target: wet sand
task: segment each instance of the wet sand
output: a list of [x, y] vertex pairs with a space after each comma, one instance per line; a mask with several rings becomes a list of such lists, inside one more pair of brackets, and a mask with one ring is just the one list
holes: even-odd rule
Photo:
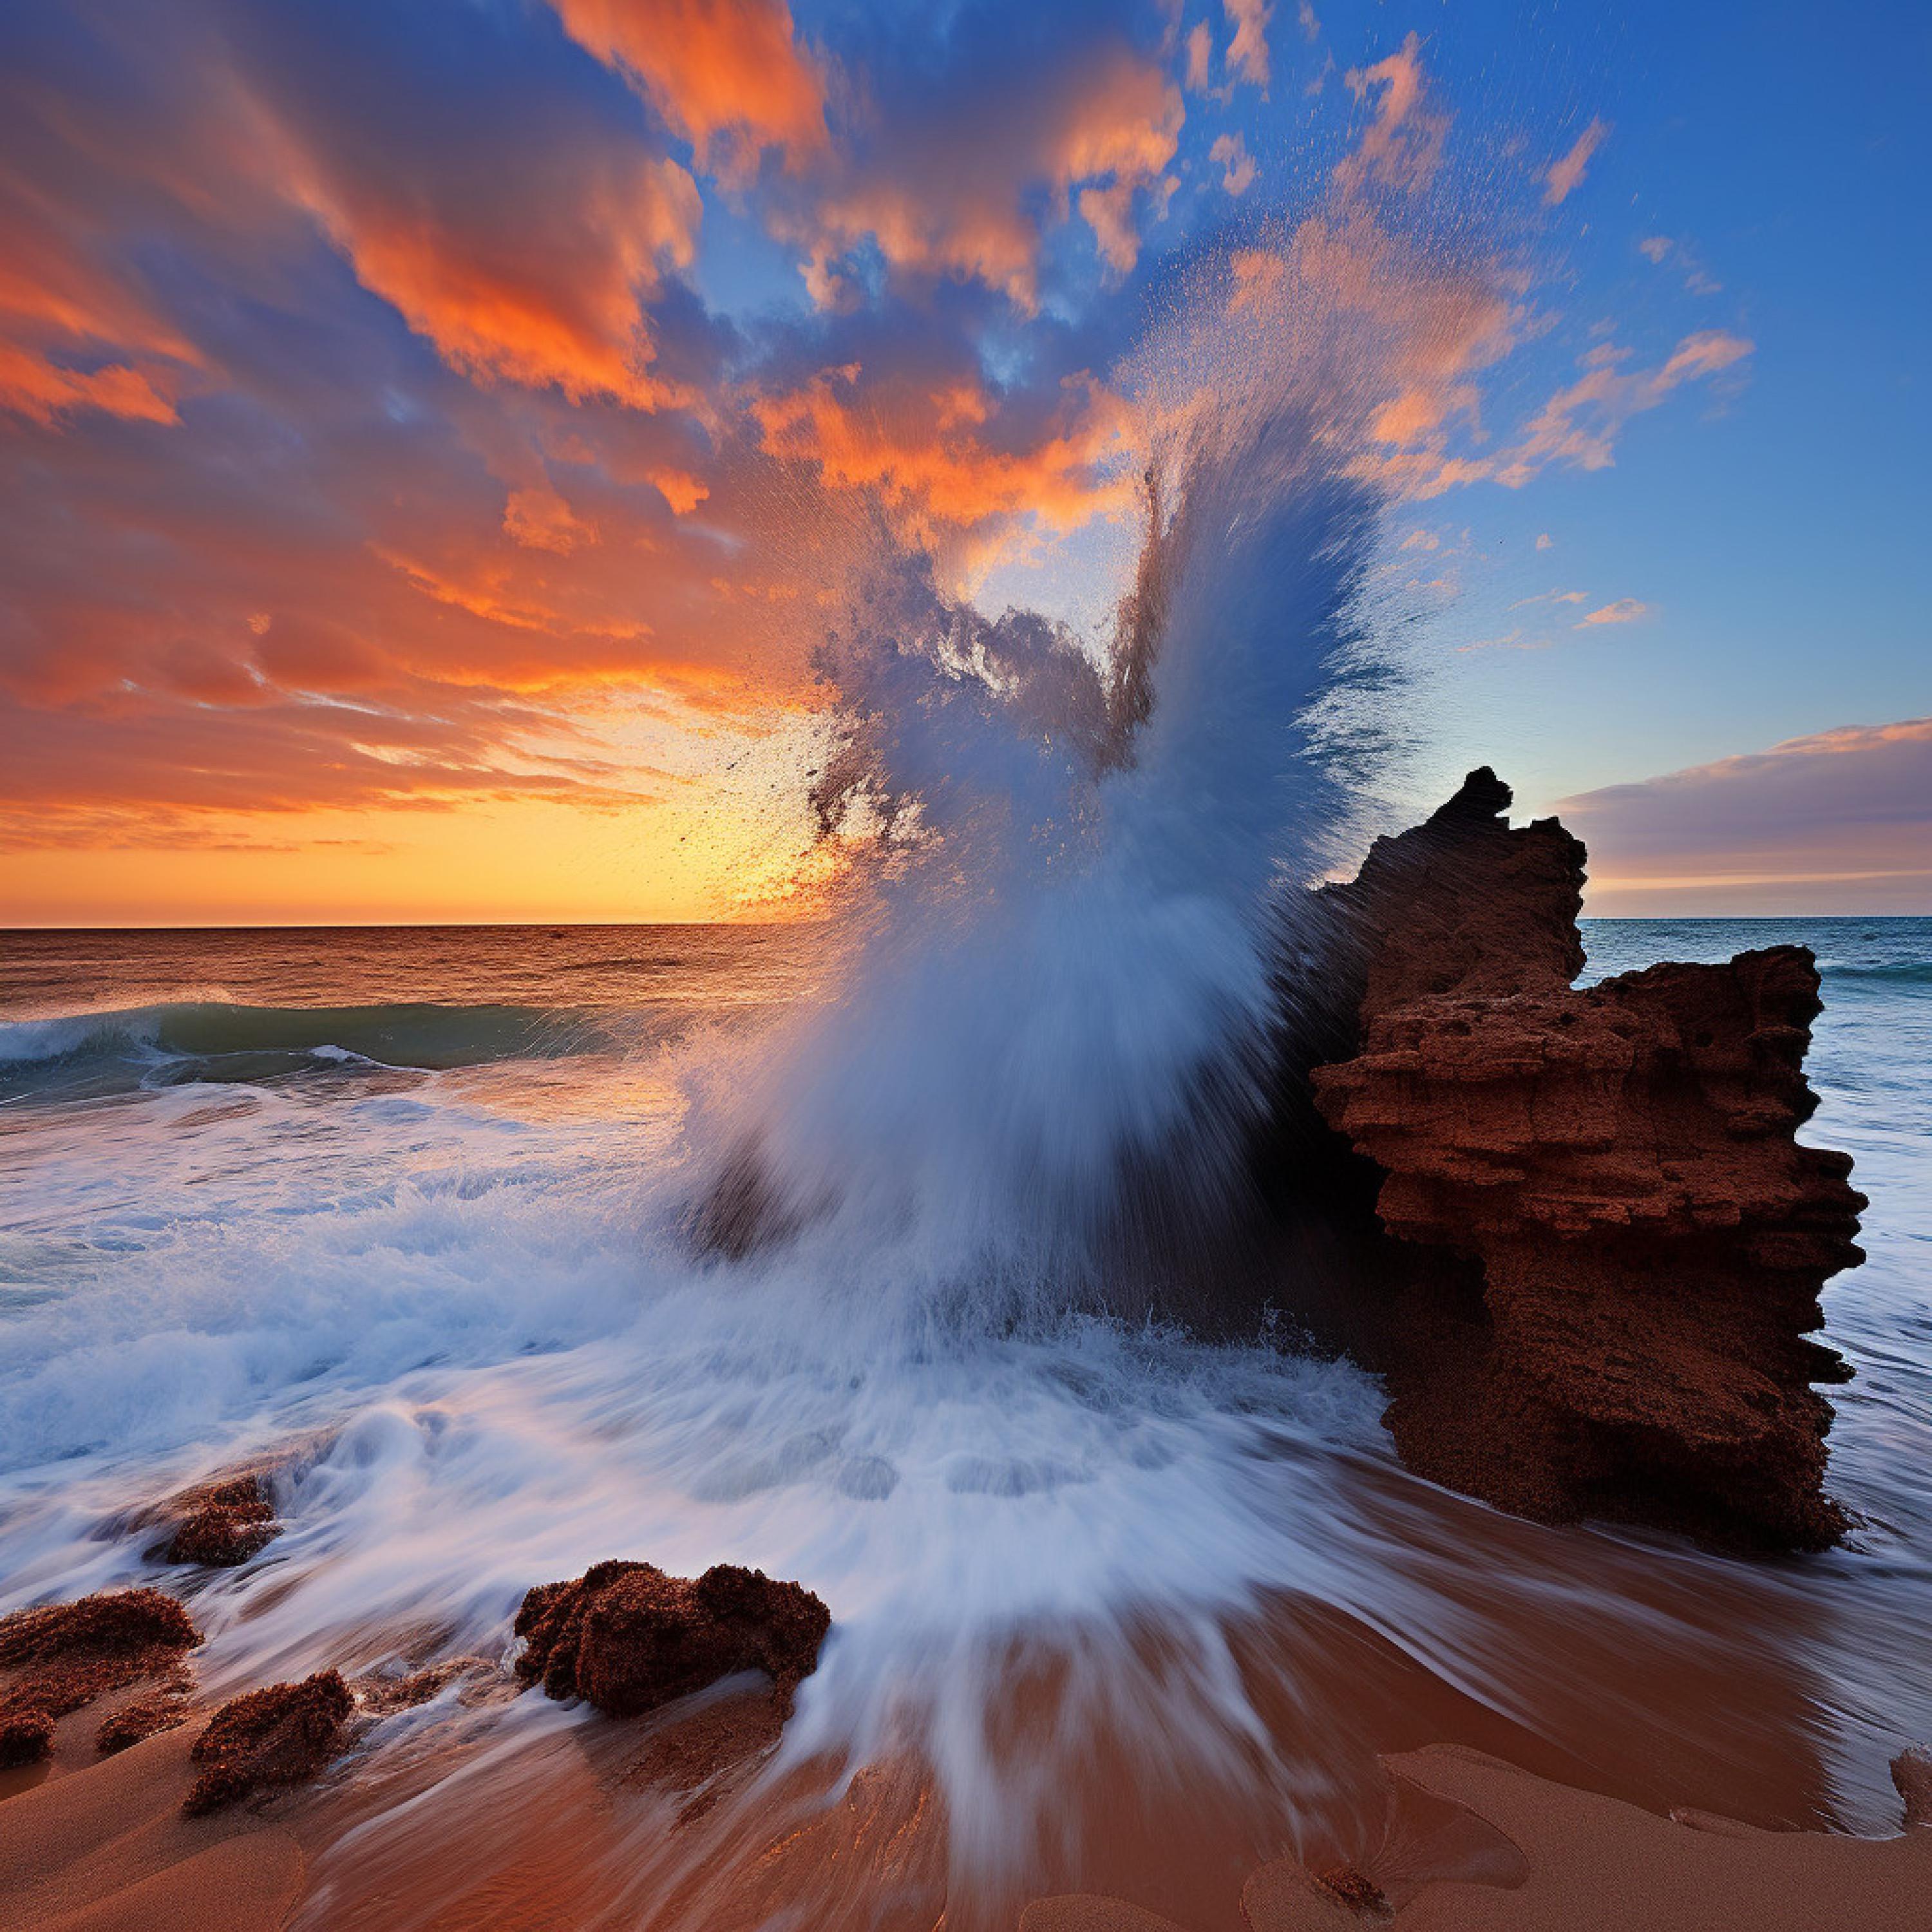
[[[559, 1932], [598, 1925], [698, 1924], [728, 1932], [774, 1923], [924, 1932], [985, 1922], [1029, 1932], [1326, 1932], [1381, 1922], [1422, 1932], [1814, 1932], [1924, 1924], [1932, 1888], [1932, 1831], [1921, 1823], [1889, 1838], [1760, 1828], [1702, 1811], [1667, 1815], [1559, 1783], [1468, 1746], [1438, 1745], [1384, 1759], [1389, 1815], [1360, 1865], [1279, 1857], [1251, 1867], [1228, 1886], [1172, 1871], [1130, 1886], [1010, 1901], [989, 1919], [970, 1901], [949, 1899], [936, 1801], [913, 1766], [871, 1767], [843, 1786], [825, 1764], [766, 1791], [738, 1823], [764, 1840], [757, 1856], [722, 1875], [690, 1844], [691, 1796], [664, 1789], [677, 1732], [730, 1730], [746, 1714], [742, 1696], [655, 1725], [564, 1725], [458, 1766], [436, 1753], [349, 1763], [317, 1788], [204, 1820], [182, 1816], [194, 1725], [105, 1760], [84, 1760], [77, 1738], [62, 1737], [52, 1768], [0, 1805], [0, 1932], [276, 1932], [276, 1928], [430, 1927], [436, 1932]], [[630, 1882], [641, 1863], [654, 1880], [649, 1899]]]
[[308, 1861], [300, 1837], [277, 1819], [242, 1810], [199, 1820], [184, 1817], [180, 1804], [193, 1774], [188, 1756], [199, 1724], [172, 1731], [106, 1759], [94, 1759], [88, 1742], [99, 1713], [82, 1710], [63, 1722], [52, 1766], [0, 1802], [0, 1932], [271, 1932], [285, 1924], [302, 1894]]
[[[754, 1932], [769, 1924], [878, 1932], [1301, 1932], [1383, 1922], [1444, 1932], [1866, 1928], [1924, 1924], [1932, 1888], [1932, 1830], [1862, 1838], [1847, 1832], [1820, 1713], [1828, 1689], [1797, 1664], [1820, 1632], [1751, 1567], [1708, 1563], [1666, 1583], [1631, 1546], [1468, 1511], [1486, 1540], [1451, 1550], [1469, 1592], [1540, 1562], [1546, 1583], [1493, 1630], [1516, 1658], [1524, 1695], [1507, 1714], [1333, 1605], [1283, 1592], [1226, 1634], [1244, 1696], [1265, 1730], [1216, 1759], [1092, 1699], [1094, 1664], [1038, 1635], [986, 1658], [998, 1768], [1030, 1828], [1003, 1844], [984, 1818], [950, 1814], [916, 1725], [859, 1762], [836, 1753], [784, 1760], [769, 1700], [741, 1683], [626, 1723], [509, 1694], [508, 1676], [455, 1680], [428, 1706], [382, 1713], [316, 1784], [194, 1820], [181, 1816], [200, 1720], [106, 1760], [92, 1749], [103, 1703], [62, 1720], [52, 1761], [0, 1782], [0, 1932], [549, 1932], [648, 1926], [654, 1932]], [[1186, 1646], [1152, 1624], [1102, 1659], [1102, 1670], [1136, 1683], [1186, 1668]], [[1564, 1578], [1618, 1570], [1637, 1618], [1594, 1628], [1570, 1614]], [[1859, 1810], [1863, 1828], [1881, 1834], [1899, 1814], [1892, 1799]], [[1363, 1508], [1394, 1507], [1406, 1485], [1364, 1486]], [[1354, 1905], [1315, 1874], [1359, 1874]]]

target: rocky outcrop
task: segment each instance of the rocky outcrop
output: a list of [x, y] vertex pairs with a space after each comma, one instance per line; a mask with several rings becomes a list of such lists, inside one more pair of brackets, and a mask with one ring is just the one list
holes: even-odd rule
[[1308, 944], [1323, 962], [1330, 1060], [1306, 1075], [1320, 1114], [1372, 1167], [1375, 1210], [1387, 1232], [1429, 1258], [1407, 1276], [1369, 1352], [1388, 1380], [1388, 1422], [1404, 1461], [1418, 1473], [1536, 1519], [1610, 1516], [1676, 1528], [1714, 1542], [1812, 1550], [1833, 1541], [1845, 1520], [1822, 1491], [1831, 1406], [1810, 1385], [1846, 1378], [1838, 1358], [1814, 1342], [1822, 1282], [1863, 1258], [1852, 1240], [1864, 1199], [1848, 1185], [1849, 1156], [1798, 1144], [1794, 1135], [1816, 1104], [1802, 1072], [1820, 984], [1810, 954], [1792, 946], [1743, 954], [1724, 965], [1660, 965], [1576, 990], [1584, 848], [1553, 819], [1510, 829], [1508, 789], [1484, 769], [1421, 827], [1376, 844], [1357, 880], [1315, 895]]
[[107, 1694], [158, 1678], [171, 1690], [180, 1676], [184, 1654], [202, 1641], [186, 1611], [176, 1599], [152, 1588], [94, 1594], [74, 1602], [28, 1608], [0, 1619], [0, 1761], [20, 1764], [45, 1755], [52, 1742], [54, 1720]]
[[316, 1775], [344, 1746], [355, 1699], [339, 1672], [327, 1670], [298, 1682], [274, 1684], [240, 1696], [220, 1708], [193, 1746], [191, 1756], [202, 1767], [183, 1803], [190, 1816], [218, 1810], [266, 1787], [302, 1782]]
[[186, 1672], [170, 1674], [158, 1687], [126, 1702], [110, 1712], [96, 1729], [94, 1742], [98, 1753], [109, 1756], [187, 1723], [192, 1714], [190, 1700], [194, 1687]]
[[234, 1568], [249, 1561], [280, 1533], [274, 1507], [262, 1472], [249, 1469], [199, 1486], [172, 1499], [167, 1510], [175, 1524], [171, 1535], [155, 1552], [160, 1561], [172, 1564]]
[[1891, 1778], [1904, 1807], [1904, 1822], [1906, 1828], [1932, 1827], [1932, 1752], [1921, 1747], [1912, 1747], [1895, 1756], [1890, 1764]]
[[735, 1566], [716, 1565], [694, 1580], [670, 1576], [649, 1564], [613, 1560], [596, 1564], [576, 1580], [538, 1586], [528, 1592], [514, 1627], [527, 1646], [515, 1664], [518, 1676], [561, 1700], [580, 1696], [608, 1715], [638, 1715], [740, 1672], [758, 1669], [770, 1675], [781, 1708], [787, 1710], [796, 1684], [814, 1670], [831, 1617], [824, 1602], [802, 1587]]

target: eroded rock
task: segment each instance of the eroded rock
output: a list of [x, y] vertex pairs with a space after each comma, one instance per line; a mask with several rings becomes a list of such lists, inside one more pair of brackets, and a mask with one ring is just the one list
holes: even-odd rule
[[191, 1756], [203, 1767], [183, 1803], [190, 1815], [203, 1814], [233, 1803], [262, 1788], [303, 1782], [318, 1774], [343, 1748], [355, 1700], [339, 1672], [331, 1669], [298, 1682], [278, 1684], [244, 1694], [220, 1707], [193, 1747]]
[[1898, 1754], [1890, 1762], [1890, 1774], [1904, 1806], [1904, 1823], [1906, 1828], [1932, 1827], [1932, 1751], [1922, 1747], [1912, 1747]]
[[756, 1668], [771, 1676], [781, 1711], [788, 1711], [795, 1685], [814, 1670], [831, 1617], [824, 1602], [800, 1586], [732, 1565], [716, 1565], [695, 1580], [673, 1577], [646, 1563], [612, 1560], [597, 1564], [577, 1580], [538, 1586], [530, 1592], [515, 1622], [515, 1634], [527, 1641], [515, 1670], [524, 1682], [538, 1682], [554, 1698], [582, 1697], [608, 1715], [636, 1716], [740, 1672]]
[[190, 1490], [170, 1500], [169, 1512], [176, 1520], [172, 1533], [158, 1551], [160, 1559], [169, 1563], [233, 1568], [248, 1562], [279, 1534], [274, 1505], [262, 1474], [248, 1470]]
[[97, 1728], [94, 1741], [98, 1754], [111, 1756], [186, 1723], [191, 1714], [192, 1682], [184, 1670], [168, 1675], [157, 1688], [128, 1700], [109, 1712]]
[[1440, 1258], [1408, 1282], [1373, 1350], [1392, 1396], [1385, 1418], [1405, 1462], [1419, 1473], [1534, 1519], [1611, 1516], [1677, 1528], [1715, 1542], [1816, 1550], [1837, 1538], [1846, 1519], [1822, 1492], [1831, 1407], [1810, 1384], [1846, 1378], [1838, 1357], [1806, 1337], [1822, 1325], [1819, 1290], [1831, 1274], [1861, 1261], [1848, 1156], [1797, 1144], [1796, 1132], [1816, 1105], [1802, 1071], [1820, 984], [1810, 954], [1792, 946], [1745, 953], [1722, 965], [1660, 965], [1576, 990], [1584, 850], [1554, 819], [1509, 828], [1509, 790], [1485, 769], [1422, 826], [1375, 845], [1357, 881], [1314, 896], [1330, 984], [1354, 1010], [1354, 1048], [1309, 1073], [1316, 1105], [1376, 1173], [1376, 1210], [1388, 1232]]
[[51, 1744], [54, 1720], [103, 1696], [157, 1676], [173, 1677], [184, 1653], [202, 1641], [185, 1610], [176, 1599], [152, 1588], [97, 1594], [70, 1604], [35, 1606], [0, 1618], [0, 1672], [5, 1674], [5, 1688], [0, 1694], [0, 1761], [22, 1764], [44, 1755]]

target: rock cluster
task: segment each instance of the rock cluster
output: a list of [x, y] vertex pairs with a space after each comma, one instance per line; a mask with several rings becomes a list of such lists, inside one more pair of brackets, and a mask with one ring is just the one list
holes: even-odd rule
[[106, 1695], [158, 1678], [172, 1691], [184, 1654], [202, 1641], [185, 1610], [175, 1598], [152, 1588], [95, 1594], [74, 1602], [28, 1608], [0, 1619], [0, 1670], [7, 1678], [0, 1699], [0, 1762], [22, 1764], [45, 1755], [52, 1742], [54, 1720]]
[[1419, 1473], [1534, 1519], [1610, 1516], [1676, 1528], [1714, 1542], [1802, 1550], [1828, 1545], [1845, 1522], [1822, 1490], [1832, 1408], [1811, 1385], [1846, 1378], [1838, 1358], [1808, 1337], [1822, 1324], [1819, 1290], [1828, 1276], [1861, 1260], [1849, 1156], [1797, 1144], [1796, 1132], [1816, 1105], [1802, 1070], [1820, 984], [1810, 955], [1794, 946], [1744, 953], [1721, 965], [1660, 965], [1576, 989], [1584, 849], [1554, 819], [1510, 829], [1508, 788], [1484, 769], [1422, 826], [1376, 843], [1356, 881], [1314, 895], [1313, 941], [1339, 1004], [1338, 1052], [1306, 1076], [1321, 1114], [1372, 1168], [1375, 1210], [1386, 1231], [1426, 1256], [1406, 1276], [1371, 1351], [1392, 1397], [1386, 1418], [1403, 1461]]

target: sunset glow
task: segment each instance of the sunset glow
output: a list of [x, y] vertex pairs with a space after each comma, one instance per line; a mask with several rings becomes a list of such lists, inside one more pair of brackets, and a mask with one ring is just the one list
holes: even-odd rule
[[[886, 541], [966, 595], [1093, 607], [1119, 591], [1138, 506], [1132, 358], [1177, 292], [1225, 272], [1234, 305], [1318, 288], [1375, 335], [1373, 481], [1396, 500], [1390, 584], [1413, 604], [1444, 727], [1412, 780], [1418, 799], [1477, 758], [1508, 760], [1532, 808], [1582, 793], [1601, 884], [1626, 909], [1674, 910], [1700, 880], [1725, 879], [1726, 904], [1932, 904], [1930, 789], [1867, 747], [1928, 706], [1922, 621], [1869, 566], [1898, 521], [1891, 441], [1924, 405], [1876, 341], [1856, 379], [1890, 398], [1882, 412], [1840, 401], [1801, 286], [1808, 251], [1847, 245], [1841, 211], [1760, 131], [1686, 184], [1671, 88], [1557, 50], [1492, 116], [1475, 110], [1471, 46], [1356, 8], [976, 6], [934, 27], [771, 0], [573, 0], [421, 9], [168, 1], [16, 14], [0, 87], [0, 895], [10, 923], [736, 917], [782, 908], [808, 854], [815, 652], [854, 561]], [[1761, 864], [1700, 808], [1736, 791], [1724, 760], [1742, 761], [1800, 860]], [[1475, 182], [1504, 213], [1453, 247], [1409, 245], [1410, 212]], [[1850, 732], [1825, 816], [1789, 740]], [[1731, 188], [1753, 166], [1778, 173], [1780, 239], [1767, 244]], [[1828, 406], [1846, 439], [1828, 513], [1802, 454]], [[1874, 158], [1852, 227], [1881, 222], [1911, 170]], [[1827, 674], [1828, 600], [1850, 592], [1833, 621], [1861, 644], [1850, 676]], [[1832, 92], [1783, 148], [1834, 140]], [[1763, 444], [1796, 438], [1768, 508]], [[1673, 802], [1664, 827], [1625, 801], [1642, 786]], [[1822, 514], [1859, 532], [1828, 547]]]

